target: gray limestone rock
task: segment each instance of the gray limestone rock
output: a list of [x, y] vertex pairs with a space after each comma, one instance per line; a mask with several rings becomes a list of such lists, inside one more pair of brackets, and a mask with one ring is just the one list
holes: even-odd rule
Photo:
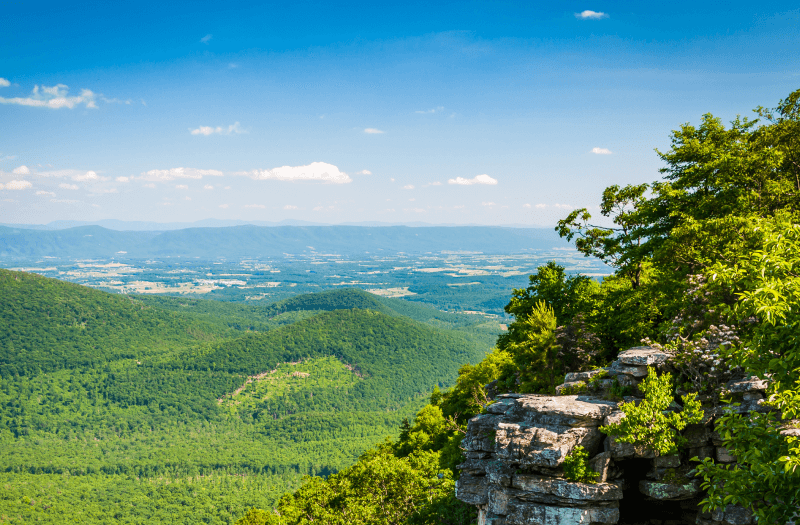
[[526, 493], [537, 494], [546, 494], [555, 496], [559, 498], [581, 501], [599, 502], [604, 501], [614, 501], [622, 499], [622, 490], [617, 483], [600, 483], [592, 484], [572, 482], [564, 479], [557, 479], [534, 475], [515, 475], [512, 481], [512, 487]]
[[622, 364], [636, 366], [651, 366], [663, 364], [669, 359], [670, 355], [666, 353], [651, 347], [634, 347], [619, 354], [618, 359]]
[[748, 525], [754, 522], [752, 514], [749, 510], [737, 505], [727, 505], [724, 511], [720, 509], [718, 509], [712, 512], [712, 520], [728, 525]]
[[672, 500], [691, 499], [700, 493], [700, 483], [696, 480], [688, 481], [682, 484], [645, 480], [639, 481], [639, 491], [649, 497], [654, 499], [663, 500]]
[[574, 382], [579, 381], [586, 381], [599, 374], [608, 370], [604, 368], [600, 368], [598, 369], [589, 371], [581, 372], [575, 372], [566, 374], [564, 381], [564, 383]]
[[765, 391], [768, 385], [767, 382], [757, 378], [751, 378], [751, 379], [735, 381], [731, 381], [726, 384], [726, 389], [733, 393], [739, 393], [759, 391]]
[[725, 447], [720, 446], [716, 448], [716, 461], [722, 463], [732, 463], [736, 462], [736, 457], [729, 453]]
[[588, 385], [583, 381], [572, 381], [570, 382], [566, 382], [556, 387], [556, 392], [558, 395], [567, 394], [578, 392], [588, 392]]
[[648, 374], [648, 370], [647, 366], [637, 366], [627, 365], [618, 360], [613, 362], [608, 372], [613, 375], [617, 375], [623, 374], [630, 375], [636, 378], [645, 378]]
[[484, 505], [488, 503], [488, 499], [489, 483], [485, 476], [474, 476], [466, 473], [462, 473], [459, 479], [456, 483], [455, 492], [458, 499], [468, 504], [477, 505]]
[[599, 474], [597, 481], [601, 483], [605, 482], [608, 480], [613, 463], [610, 452], [605, 451], [598, 454], [589, 461], [589, 468]]
[[593, 426], [599, 426], [606, 415], [616, 408], [616, 403], [589, 396], [569, 395], [567, 396], [526, 396], [518, 399], [516, 405], [506, 414], [522, 423], [526, 423], [530, 425], [539, 424], [563, 425], [572, 427]]
[[510, 525], [553, 525], [610, 524], [617, 523], [619, 519], [619, 510], [615, 508], [581, 508], [559, 507], [547, 505], [517, 502], [512, 501], [507, 506], [506, 523]]
[[554, 468], [560, 466], [566, 457], [575, 447], [579, 445], [590, 451], [597, 449], [602, 441], [604, 435], [593, 427], [572, 427], [557, 425], [524, 426], [510, 423], [499, 423], [496, 432], [496, 454], [498, 459], [525, 467], [541, 467]]

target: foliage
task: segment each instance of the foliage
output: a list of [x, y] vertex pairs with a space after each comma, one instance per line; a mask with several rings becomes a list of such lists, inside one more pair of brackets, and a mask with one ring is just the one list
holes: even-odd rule
[[352, 466], [327, 478], [306, 478], [299, 490], [282, 498], [273, 513], [252, 510], [237, 525], [263, 524], [268, 525], [303, 524], [317, 522], [332, 524], [465, 524], [473, 522], [475, 512], [473, 508], [456, 500], [454, 494], [454, 480], [450, 471], [440, 469], [440, 453], [430, 450], [417, 449], [406, 456], [397, 457], [391, 444], [386, 443], [367, 452]]
[[576, 446], [569, 455], [565, 457], [563, 464], [566, 478], [570, 481], [584, 483], [596, 483], [596, 479], [600, 474], [592, 470], [588, 463], [588, 454], [582, 446]]
[[[157, 301], [119, 296], [19, 272], [0, 271], [0, 365], [0, 462], [7, 499], [0, 504], [11, 519], [60, 522], [71, 517], [85, 523], [101, 522], [154, 523], [173, 519], [227, 524], [254, 505], [268, 509], [282, 492], [297, 486], [301, 475], [329, 475], [350, 466], [360, 454], [389, 435], [397, 435], [401, 421], [421, 407], [423, 394], [433, 382], [452, 382], [461, 363], [479, 360], [485, 351], [472, 335], [422, 324], [394, 312], [390, 315], [364, 309], [330, 310], [305, 318], [303, 309], [278, 315], [296, 315], [293, 325], [270, 325], [261, 308], [179, 298]], [[96, 491], [96, 504], [81, 503], [87, 491]], [[193, 497], [198, 502], [190, 518], [185, 518]], [[272, 328], [262, 332], [248, 331], [255, 327]], [[25, 496], [37, 504], [24, 503]]]
[[[797, 335], [800, 324], [800, 224], [784, 225], [765, 222], [760, 226], [765, 230], [764, 249], [743, 255], [735, 265], [717, 264], [712, 270], [712, 281], [738, 291], [739, 301], [731, 311], [738, 319], [756, 317], [759, 321], [749, 342], [732, 358], [750, 374], [770, 379], [770, 402], [787, 421], [800, 418], [800, 351]], [[796, 436], [781, 433], [783, 423], [775, 413], [753, 414], [746, 418], [731, 410], [718, 420], [717, 425], [725, 446], [737, 459], [738, 465], [731, 467], [706, 460], [697, 468], [705, 480], [704, 487], [708, 489], [708, 497], [704, 502], [706, 508], [717, 508], [731, 503], [751, 507], [760, 521], [771, 523], [786, 523], [795, 515], [800, 496], [800, 439]]]
[[639, 387], [646, 397], [640, 403], [630, 402], [621, 405], [621, 409], [625, 415], [621, 421], [600, 427], [601, 431], [614, 437], [618, 442], [631, 443], [644, 450], [651, 450], [657, 455], [670, 455], [676, 453], [685, 440], [679, 433], [688, 425], [700, 422], [703, 414], [700, 403], [693, 393], [682, 396], [683, 407], [680, 412], [667, 410], [673, 403], [672, 375], [667, 372], [658, 377], [654, 368], [648, 366], [648, 374]]

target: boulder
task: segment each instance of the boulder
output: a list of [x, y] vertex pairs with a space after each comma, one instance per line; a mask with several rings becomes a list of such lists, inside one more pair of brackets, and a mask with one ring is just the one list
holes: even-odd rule
[[634, 347], [619, 354], [618, 359], [622, 364], [636, 366], [649, 366], [660, 365], [664, 363], [669, 359], [670, 355], [664, 352], [651, 347]]

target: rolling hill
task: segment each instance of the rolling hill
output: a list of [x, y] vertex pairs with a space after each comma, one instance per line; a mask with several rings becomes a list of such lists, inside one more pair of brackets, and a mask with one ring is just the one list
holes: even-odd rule
[[240, 305], [184, 298], [119, 296], [30, 274], [0, 270], [0, 483], [7, 489], [0, 496], [0, 521], [60, 523], [66, 518], [87, 523], [154, 523], [186, 519], [225, 524], [251, 506], [269, 507], [277, 495], [296, 485], [301, 475], [332, 472], [352, 463], [363, 450], [397, 431], [400, 421], [418, 409], [433, 384], [449, 385], [461, 364], [482, 359], [494, 330], [477, 316], [456, 316], [351, 289], [301, 296], [272, 305]]

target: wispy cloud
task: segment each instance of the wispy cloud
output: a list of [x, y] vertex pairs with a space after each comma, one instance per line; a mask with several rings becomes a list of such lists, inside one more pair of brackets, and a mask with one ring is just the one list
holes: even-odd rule
[[531, 204], [527, 203], [525, 203], [524, 205], [523, 203], [523, 208], [531, 208]]
[[606, 148], [594, 147], [591, 151], [592, 153], [602, 155], [609, 155], [613, 153], [610, 150]]
[[448, 184], [455, 185], [497, 185], [498, 181], [491, 177], [486, 174], [477, 175], [477, 176], [470, 179], [466, 179], [461, 177], [456, 177], [458, 178], [448, 180]]
[[203, 37], [200, 40], [201, 43], [208, 44], [209, 42], [213, 37], [213, 35], [212, 34], [208, 34]]
[[55, 203], [63, 203], [72, 204], [80, 202], [81, 201], [76, 200], [62, 199], [50, 199], [50, 202]]
[[28, 175], [32, 172], [31, 171], [27, 166], [22, 165], [12, 170], [12, 173], [18, 175]]
[[159, 170], [155, 169], [142, 173], [141, 177], [143, 180], [158, 181], [169, 181], [177, 179], [200, 179], [205, 176], [223, 176], [222, 171], [179, 167], [165, 170]]
[[218, 206], [223, 209], [227, 209], [229, 206], [229, 204], [222, 204]]
[[55, 193], [53, 192], [41, 190], [40, 190], [36, 192], [36, 195], [42, 195], [55, 196]]
[[60, 188], [68, 190], [78, 190], [79, 188], [78, 186], [74, 184], [62, 183], [59, 186]]
[[420, 114], [431, 114], [442, 111], [446, 108], [439, 106], [438, 107], [427, 110], [421, 110], [415, 111], [415, 113]]
[[97, 181], [107, 180], [107, 178], [101, 177], [94, 171], [88, 171], [82, 174], [77, 174], [71, 177], [73, 180], [81, 182], [99, 182]]
[[96, 94], [87, 89], [82, 89], [80, 96], [68, 96], [68, 86], [62, 84], [58, 84], [50, 87], [36, 85], [31, 93], [29, 97], [16, 97], [10, 98], [0, 97], [0, 103], [5, 104], [12, 104], [35, 107], [43, 107], [53, 109], [67, 108], [71, 109], [81, 104], [88, 108], [97, 108], [96, 101]]
[[226, 135], [247, 133], [246, 131], [241, 129], [239, 121], [225, 128], [221, 127], [201, 126], [195, 129], [191, 129], [189, 130], [192, 135], [199, 135], [208, 136], [214, 134]]
[[571, 210], [574, 208], [570, 205], [557, 203], [552, 206], [558, 209]]
[[265, 207], [265, 205], [261, 204], [248, 204], [243, 207], [248, 208], [255, 208], [264, 209]]
[[410, 184], [408, 185], [403, 186], [403, 189], [409, 190], [413, 190], [415, 187], [416, 186]]
[[0, 189], [11, 190], [23, 190], [31, 188], [32, 184], [28, 181], [22, 180], [12, 180], [4, 185], [0, 184]]
[[585, 10], [579, 13], [575, 13], [575, 17], [579, 19], [586, 20], [597, 20], [607, 18], [610, 16], [606, 13], [602, 12], [597, 12], [590, 10]]
[[494, 206], [497, 204], [493, 202], [481, 202], [482, 206], [488, 206], [486, 207]]
[[209, 184], [206, 184], [203, 188], [203, 189], [208, 190], [213, 190], [214, 188], [214, 186]]
[[189, 189], [188, 185], [187, 185], [180, 184], [175, 186], [176, 189], [188, 190]]
[[368, 170], [365, 169], [355, 173], [357, 175], [372, 175], [372, 172]]
[[288, 204], [283, 207], [284, 210], [294, 210], [298, 209], [298, 207], [294, 205], [288, 205]]
[[339, 170], [338, 166], [323, 162], [314, 162], [308, 165], [292, 167], [293, 166], [285, 166], [274, 168], [270, 170], [254, 170], [247, 172], [238, 172], [233, 175], [238, 175], [247, 176], [255, 180], [268, 180], [299, 181], [303, 180], [316, 181], [339, 184], [349, 183], [353, 181], [347, 174]]
[[117, 182], [121, 182], [126, 183], [130, 181], [130, 178], [125, 176], [120, 176], [115, 179]]
[[369, 134], [382, 134], [385, 132], [384, 131], [374, 128], [365, 128], [364, 131], [364, 133]]
[[110, 99], [101, 94], [100, 98], [103, 102], [108, 103], [118, 104], [131, 105], [133, 100], [129, 99], [123, 100], [116, 98], [112, 98]]
[[0, 77], [0, 87], [6, 87], [10, 86], [10, 81], [4, 78]]

